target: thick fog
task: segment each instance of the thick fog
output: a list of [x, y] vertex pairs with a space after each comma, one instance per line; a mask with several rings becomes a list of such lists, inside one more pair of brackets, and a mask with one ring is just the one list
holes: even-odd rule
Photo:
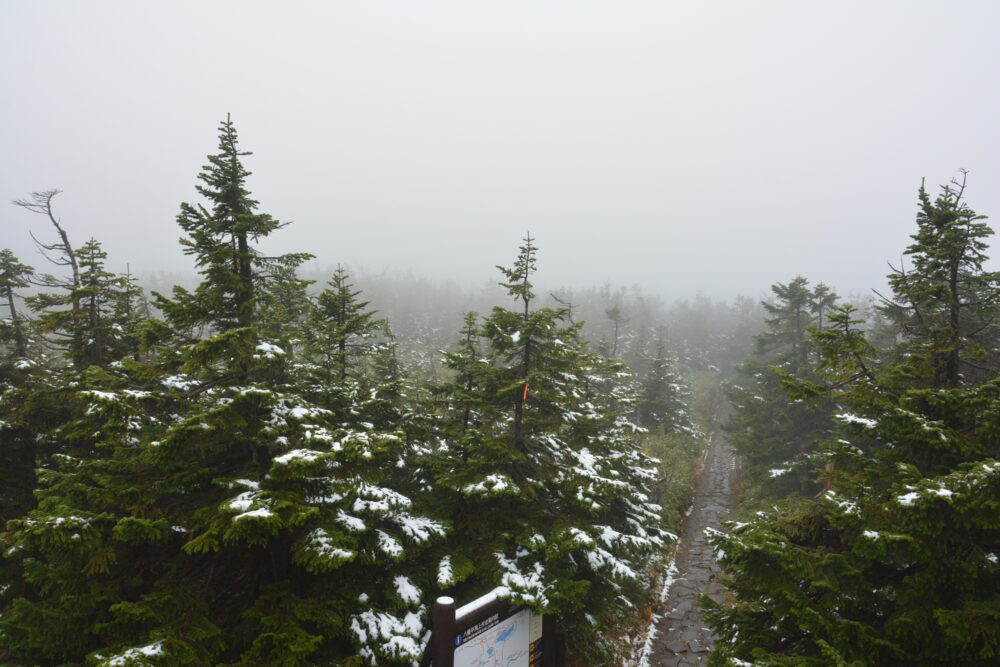
[[[0, 199], [8, 201], [41, 189], [60, 188], [57, 211], [75, 243], [92, 236], [105, 243], [113, 270], [187, 271], [192, 262], [180, 252], [175, 218], [181, 201], [194, 201], [197, 172], [217, 146], [217, 124], [231, 112], [253, 172], [248, 185], [264, 211], [292, 224], [275, 235], [269, 249], [315, 253], [314, 269], [343, 263], [361, 272], [408, 271], [428, 279], [476, 286], [496, 278], [495, 264], [510, 264], [522, 236], [530, 230], [540, 248], [539, 281], [551, 286], [636, 285], [667, 297], [755, 295], [799, 273], [848, 294], [883, 285], [887, 259], [897, 263], [912, 230], [921, 177], [934, 191], [962, 168], [969, 169], [968, 203], [1000, 220], [1000, 60], [997, 56], [1000, 4], [993, 2], [494, 2], [6, 2], [0, 5]], [[27, 232], [50, 235], [44, 220], [6, 203], [1, 206], [2, 245], [42, 269]]]

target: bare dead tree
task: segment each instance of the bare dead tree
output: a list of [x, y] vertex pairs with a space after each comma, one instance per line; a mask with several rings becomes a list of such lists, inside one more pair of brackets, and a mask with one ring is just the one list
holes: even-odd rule
[[[76, 254], [70, 242], [66, 232], [54, 214], [52, 206], [52, 199], [63, 191], [56, 189], [29, 193], [29, 199], [19, 199], [13, 200], [13, 204], [31, 212], [46, 216], [56, 229], [60, 240], [54, 243], [43, 243], [29, 230], [32, 239], [44, 257], [52, 263], [58, 266], [70, 266], [72, 273], [72, 287], [76, 288], [80, 286], [80, 277]], [[54, 256], [50, 253], [59, 253], [61, 256]]]
[[[81, 280], [77, 254], [70, 241], [67, 233], [54, 213], [52, 201], [62, 191], [57, 189], [32, 192], [27, 199], [15, 199], [12, 203], [30, 212], [45, 216], [55, 228], [59, 241], [48, 243], [42, 242], [33, 232], [29, 231], [30, 236], [43, 256], [52, 264], [62, 267], [71, 267], [71, 281], [48, 274], [37, 275], [33, 281], [36, 285], [66, 290], [69, 295], [69, 302], [75, 317], [80, 311], [80, 294]], [[80, 350], [85, 332], [79, 321], [74, 325], [69, 327], [69, 334], [51, 330], [50, 334], [62, 339], [69, 340], [72, 349]], [[60, 349], [58, 342], [54, 349]], [[43, 339], [42, 344], [49, 347]]]

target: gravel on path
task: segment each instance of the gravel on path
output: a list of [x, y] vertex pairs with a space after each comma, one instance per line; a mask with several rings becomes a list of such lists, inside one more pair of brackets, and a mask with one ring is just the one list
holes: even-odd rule
[[697, 485], [692, 510], [678, 545], [674, 562], [677, 572], [669, 589], [664, 596], [665, 602], [652, 644], [652, 655], [648, 664], [657, 667], [670, 667], [702, 664], [706, 661], [715, 639], [703, 620], [697, 602], [699, 595], [705, 593], [714, 600], [721, 601], [725, 593], [724, 587], [716, 581], [720, 572], [713, 552], [704, 535], [705, 528], [721, 530], [723, 521], [727, 519], [734, 505], [735, 495], [735, 457], [729, 445], [720, 434], [716, 432], [706, 449], [704, 467]]

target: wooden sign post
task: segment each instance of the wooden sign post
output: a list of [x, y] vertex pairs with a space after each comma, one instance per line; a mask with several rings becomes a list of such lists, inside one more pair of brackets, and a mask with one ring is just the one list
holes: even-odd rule
[[466, 667], [472, 665], [486, 667], [560, 667], [564, 663], [561, 642], [557, 640], [554, 617], [538, 615], [526, 606], [513, 606], [498, 596], [505, 589], [496, 589], [490, 593], [457, 609], [454, 600], [448, 597], [438, 598], [434, 606], [432, 621], [432, 635], [427, 656], [432, 667]]

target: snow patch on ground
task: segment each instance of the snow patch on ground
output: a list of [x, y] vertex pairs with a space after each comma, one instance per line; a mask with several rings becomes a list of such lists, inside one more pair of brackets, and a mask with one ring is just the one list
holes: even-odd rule
[[[633, 654], [625, 659], [624, 667], [651, 667], [650, 662], [653, 650], [653, 643], [657, 636], [657, 627], [663, 616], [654, 613], [644, 634], [637, 637], [633, 640]], [[659, 588], [658, 603], [662, 605], [668, 599], [670, 590], [679, 571], [672, 557], [658, 583]]]

